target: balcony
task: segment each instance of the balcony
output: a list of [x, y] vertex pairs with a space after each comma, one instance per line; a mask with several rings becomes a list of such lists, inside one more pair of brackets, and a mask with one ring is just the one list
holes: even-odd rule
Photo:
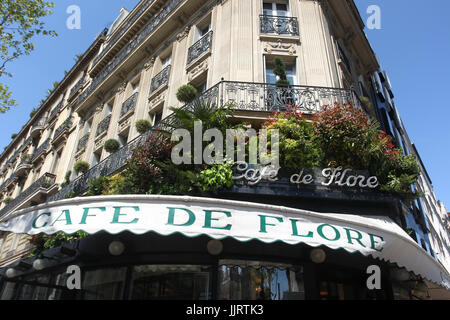
[[48, 118], [48, 121], [51, 121], [58, 113], [61, 109], [63, 105], [63, 101], [62, 101], [60, 102], [59, 102], [57, 106], [52, 110]]
[[132, 112], [134, 110], [136, 106], [137, 100], [139, 93], [137, 92], [135, 92], [132, 96], [127, 99], [122, 105], [120, 116], [120, 118], [121, 118], [128, 114], [131, 114], [131, 110]]
[[42, 132], [43, 131], [47, 121], [47, 118], [42, 118], [34, 124], [33, 125], [30, 130], [30, 136], [32, 139], [39, 136]]
[[56, 178], [54, 174], [46, 173], [37, 180], [28, 188], [24, 191], [19, 194], [16, 198], [5, 206], [0, 212], [0, 217], [4, 216], [7, 213], [15, 209], [19, 209], [25, 207], [29, 203], [33, 202], [37, 202], [42, 203], [47, 199], [47, 196], [57, 191], [57, 185], [55, 184]]
[[210, 31], [189, 48], [188, 51], [187, 65], [189, 66], [195, 61], [205, 54], [205, 53], [210, 52], [212, 43], [212, 37], [213, 33], [214, 32]]
[[71, 90], [69, 96], [68, 100], [72, 101], [71, 100], [76, 96], [76, 94], [80, 93], [85, 83], [84, 74], [81, 78], [74, 86]]
[[[284, 87], [280, 88], [272, 84], [222, 81], [201, 94], [199, 100], [215, 102], [217, 106], [225, 105], [229, 103], [233, 104], [232, 108], [236, 111], [257, 112], [265, 118], [272, 112], [285, 109], [287, 104], [294, 105], [306, 113], [314, 113], [320, 111], [323, 105], [332, 105], [336, 102], [341, 103], [347, 103], [352, 102], [357, 109], [362, 109], [362, 105], [357, 96], [352, 90], [335, 88], [296, 86]], [[152, 131], [139, 136], [99, 163], [48, 199], [50, 201], [64, 200], [66, 195], [71, 193], [80, 194], [89, 189], [89, 180], [103, 176], [108, 176], [124, 168], [133, 149], [144, 142]], [[136, 97], [132, 97], [125, 102], [121, 115], [125, 115], [130, 110], [129, 106], [134, 105]], [[154, 128], [162, 129], [173, 120], [172, 116], [168, 116]]]
[[22, 158], [21, 162], [20, 162], [15, 171], [15, 175], [19, 177], [22, 176], [26, 175], [32, 168], [31, 156], [27, 156], [29, 157]]
[[276, 16], [266, 15], [260, 15], [260, 33], [263, 34], [275, 35], [288, 36], [299, 36], [299, 27], [297, 18], [293, 17]]
[[168, 84], [170, 76], [171, 66], [171, 65], [166, 66], [161, 72], [154, 77], [151, 82], [150, 93], [151, 94], [155, 92], [160, 88]]
[[52, 143], [54, 144], [58, 143], [61, 139], [65, 137], [69, 130], [72, 125], [72, 122], [71, 117], [69, 117], [57, 128], [53, 137], [53, 139]]
[[45, 154], [49, 148], [50, 143], [50, 139], [48, 138], [37, 148], [33, 154], [32, 159], [33, 162], [41, 156]]
[[111, 119], [111, 115], [109, 115], [100, 122], [97, 128], [96, 135], [96, 137], [100, 136], [101, 134], [106, 133], [109, 127]]
[[80, 152], [80, 151], [85, 149], [88, 141], [89, 139], [90, 133], [87, 133], [80, 139], [78, 143], [76, 153]]
[[0, 191], [4, 189], [9, 187], [13, 182], [17, 181], [18, 177], [13, 173], [10, 178], [7, 179], [0, 187]]

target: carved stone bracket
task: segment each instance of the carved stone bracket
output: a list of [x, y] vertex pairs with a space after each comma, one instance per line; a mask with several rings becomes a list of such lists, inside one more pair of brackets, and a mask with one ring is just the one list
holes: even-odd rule
[[148, 62], [144, 64], [144, 67], [146, 71], [153, 67], [156, 60], [155, 56], [154, 58], [153, 56]]
[[120, 94], [124, 92], [126, 90], [127, 82], [122, 82], [119, 86], [116, 91], [116, 93]]
[[164, 91], [156, 96], [150, 98], [149, 101], [149, 112], [151, 111], [165, 101], [166, 97], [167, 90]]
[[190, 30], [190, 26], [186, 26], [182, 32], [178, 34], [177, 39], [177, 41], [181, 41], [189, 35]]

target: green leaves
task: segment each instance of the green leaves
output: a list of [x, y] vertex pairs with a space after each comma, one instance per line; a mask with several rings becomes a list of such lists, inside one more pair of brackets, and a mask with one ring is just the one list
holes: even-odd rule
[[[40, 20], [53, 13], [50, 8], [54, 7], [54, 3], [41, 0], [2, 0], [0, 3], [0, 78], [3, 76], [13, 76], [6, 71], [6, 64], [24, 55], [28, 55], [34, 50], [35, 45], [32, 41], [37, 35], [50, 36], [57, 36], [56, 31], [45, 29], [45, 23]], [[0, 113], [4, 113], [12, 107], [16, 105], [16, 101], [12, 98], [12, 94], [6, 85], [0, 83]]]

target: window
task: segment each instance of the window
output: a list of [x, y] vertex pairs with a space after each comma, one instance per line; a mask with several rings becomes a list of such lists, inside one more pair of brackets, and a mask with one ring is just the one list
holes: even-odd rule
[[96, 165], [100, 162], [101, 156], [101, 150], [99, 151], [94, 153], [93, 156], [91, 164], [91, 168], [92, 167]]
[[103, 116], [106, 117], [110, 115], [111, 115], [113, 108], [114, 100], [111, 101], [105, 104]]
[[118, 140], [121, 147], [122, 147], [127, 144], [128, 138], [128, 132], [124, 133], [123, 133], [118, 136]]
[[219, 299], [232, 300], [305, 300], [305, 295], [303, 273], [303, 269], [301, 266], [281, 265], [255, 261], [221, 261], [219, 268]]
[[161, 111], [155, 112], [153, 115], [153, 125], [156, 126], [162, 119], [162, 109]]
[[212, 29], [210, 17], [208, 20], [203, 22], [196, 26], [195, 31], [194, 42], [198, 41], [200, 39], [209, 33]]
[[91, 127], [92, 127], [92, 123], [93, 119], [91, 118], [90, 120], [86, 121], [84, 127], [83, 132], [83, 136], [89, 133], [90, 133]]
[[289, 7], [287, 3], [279, 2], [264, 2], [263, 5], [263, 13], [264, 15], [277, 16], [288, 16], [289, 11]]
[[135, 266], [133, 270], [132, 288], [130, 298], [142, 300], [161, 300], [165, 299], [170, 300], [207, 300], [211, 298], [211, 284], [209, 267], [205, 266], [187, 265], [145, 265], [143, 266]]
[[82, 287], [85, 293], [83, 298], [86, 300], [115, 300], [122, 299], [127, 268], [121, 268], [117, 269], [102, 269], [93, 271], [89, 271], [85, 273], [84, 277], [84, 281]]
[[56, 153], [53, 164], [51, 172], [55, 174], [58, 167], [62, 154], [62, 150], [60, 150], [60, 151]]
[[169, 54], [166, 58], [162, 59], [161, 60], [162, 65], [162, 69], [164, 69], [170, 65], [171, 65], [171, 54]]
[[[294, 61], [294, 63], [290, 62], [286, 62], [284, 61], [286, 76], [291, 85], [297, 85], [296, 66]], [[275, 84], [279, 78], [274, 73], [274, 66], [273, 61], [269, 60], [266, 60], [266, 83]]]
[[132, 90], [133, 90], [132, 94], [134, 94], [138, 92], [139, 92], [139, 85], [140, 83], [138, 79], [137, 81], [136, 81], [131, 84], [132, 86]]

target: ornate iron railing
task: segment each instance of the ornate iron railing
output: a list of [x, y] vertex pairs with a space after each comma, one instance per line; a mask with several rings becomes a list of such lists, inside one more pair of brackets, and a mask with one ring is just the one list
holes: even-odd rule
[[98, 136], [108, 130], [110, 123], [111, 119], [111, 115], [109, 115], [101, 121], [98, 125], [96, 133], [96, 136]]
[[60, 136], [63, 133], [71, 127], [72, 123], [71, 117], [69, 117], [59, 126], [55, 132], [54, 137], [53, 135], [53, 140], [54, 140]]
[[169, 65], [166, 67], [152, 79], [150, 90], [150, 93], [154, 92], [156, 90], [162, 86], [168, 83], [170, 77], [171, 65]]
[[121, 110], [120, 117], [124, 116], [126, 114], [131, 110], [133, 110], [136, 106], [138, 95], [140, 93], [136, 92], [123, 103]]
[[281, 111], [285, 110], [288, 105], [296, 107], [299, 111], [307, 113], [315, 113], [320, 111], [322, 106], [336, 103], [345, 104], [352, 102], [356, 108], [361, 109], [361, 104], [357, 96], [352, 90], [344, 89], [322, 87], [302, 86], [296, 86], [280, 87], [274, 84], [224, 81], [219, 84], [218, 95], [216, 102], [218, 105], [231, 104], [234, 110], [262, 111], [269, 112]]
[[93, 66], [94, 66], [108, 53], [112, 46], [114, 46], [117, 42], [124, 34], [135, 21], [141, 16], [143, 12], [147, 10], [148, 8], [155, 0], [146, 0], [145, 2], [135, 14], [124, 24], [120, 30], [114, 37], [110, 39], [108, 43], [95, 59], [93, 61]]
[[3, 183], [2, 184], [0, 187], [0, 191], [2, 190], [10, 184], [13, 180], [17, 178], [16, 174], [14, 173], [9, 177], [11, 178], [9, 178]]
[[204, 53], [211, 49], [213, 31], [209, 31], [208, 33], [201, 38], [194, 44], [188, 49], [188, 52], [187, 65], [191, 64], [192, 62], [198, 58]]
[[32, 158], [32, 160], [36, 159], [38, 157], [49, 148], [50, 139], [48, 137], [34, 152]]
[[284, 35], [299, 36], [299, 27], [297, 18], [295, 17], [274, 16], [268, 15], [260, 15], [260, 32], [263, 34], [271, 34]]
[[49, 173], [45, 173], [44, 175], [37, 180], [28, 188], [24, 191], [20, 193], [17, 197], [5, 206], [0, 212], [0, 217], [1, 217], [19, 205], [39, 189], [48, 189], [55, 184], [56, 179], [55, 175]]
[[61, 100], [58, 104], [51, 112], [48, 120], [51, 120], [58, 112], [62, 107], [63, 105], [63, 100]]
[[74, 86], [71, 90], [69, 95], [69, 99], [71, 99], [78, 91], [84, 84], [85, 82], [85, 78], [83, 73], [83, 76], [81, 78]]
[[107, 76], [109, 76], [116, 67], [133, 51], [146, 39], [147, 39], [149, 34], [153, 32], [166, 18], [183, 0], [171, 0], [166, 7], [165, 7], [154, 17], [150, 20], [142, 30], [138, 33], [136, 37], [127, 44], [107, 66], [94, 78], [90, 86], [81, 93], [78, 98], [77, 103], [80, 104], [92, 93]]
[[77, 152], [81, 150], [86, 147], [86, 145], [89, 139], [90, 133], [88, 133], [84, 135], [79, 141], [77, 147]]

